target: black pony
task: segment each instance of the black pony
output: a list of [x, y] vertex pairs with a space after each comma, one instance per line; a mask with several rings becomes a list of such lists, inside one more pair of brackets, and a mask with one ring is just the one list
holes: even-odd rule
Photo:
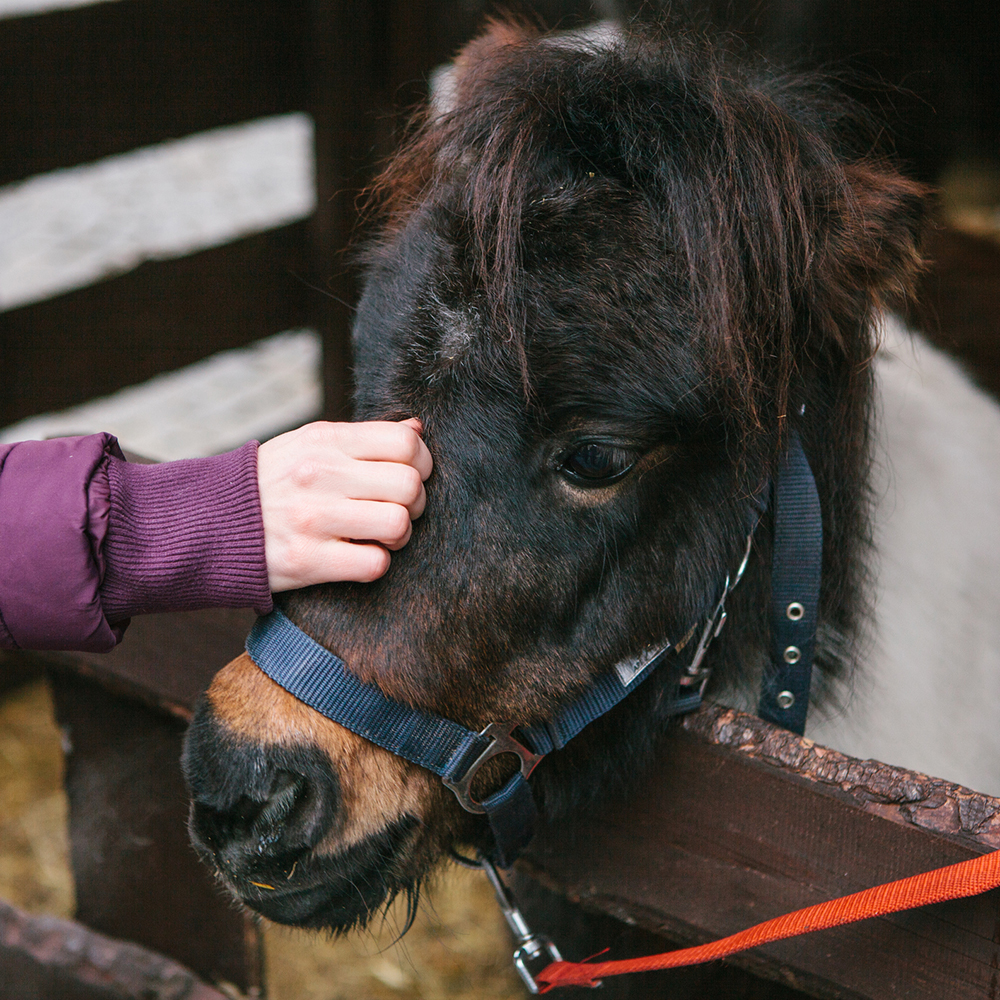
[[[870, 154], [870, 138], [851, 108], [821, 83], [735, 62], [699, 38], [615, 29], [551, 37], [503, 22], [466, 47], [439, 84], [422, 125], [375, 185], [381, 228], [367, 250], [367, 281], [355, 324], [359, 418], [420, 417], [436, 462], [425, 515], [384, 578], [371, 585], [332, 585], [290, 594], [283, 602], [287, 616], [390, 697], [480, 729], [497, 720], [540, 723], [613, 665], [691, 633], [743, 557], [751, 510], [794, 427], [815, 471], [825, 528], [815, 691], [828, 690], [853, 660], [864, 608], [874, 318], [908, 293], [916, 271], [924, 191]], [[243, 655], [220, 672], [198, 710], [185, 750], [195, 844], [241, 901], [277, 921], [341, 930], [362, 922], [390, 896], [409, 891], [454, 845], [491, 848], [484, 821], [463, 811], [433, 775], [376, 747], [293, 699]], [[667, 667], [536, 769], [531, 785], [546, 817], [557, 817], [641, 773], [664, 729], [676, 674]], [[769, 515], [764, 514], [743, 582], [729, 598], [729, 624], [708, 653], [718, 694], [755, 690], [768, 655]], [[483, 782], [497, 788], [506, 776], [498, 763]]]

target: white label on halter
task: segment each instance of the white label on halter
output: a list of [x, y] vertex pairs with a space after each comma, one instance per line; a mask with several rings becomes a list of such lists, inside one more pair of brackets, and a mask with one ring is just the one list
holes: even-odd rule
[[671, 644], [668, 643], [664, 646], [645, 650], [636, 657], [620, 661], [613, 667], [616, 673], [624, 687], [628, 688], [653, 660]]

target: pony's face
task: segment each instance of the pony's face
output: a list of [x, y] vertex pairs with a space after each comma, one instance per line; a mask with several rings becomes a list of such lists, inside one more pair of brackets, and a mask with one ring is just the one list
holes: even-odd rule
[[[689, 635], [742, 555], [752, 499], [766, 481], [789, 391], [799, 303], [789, 287], [763, 290], [745, 287], [755, 274], [807, 268], [789, 245], [804, 238], [780, 204], [775, 233], [739, 234], [731, 192], [697, 193], [702, 185], [719, 185], [716, 142], [741, 150], [694, 76], [679, 87], [682, 65], [661, 46], [578, 51], [498, 30], [460, 58], [453, 107], [435, 117], [390, 181], [399, 209], [372, 250], [355, 328], [359, 419], [420, 417], [435, 460], [426, 513], [385, 577], [373, 584], [322, 586], [288, 596], [284, 609], [296, 623], [390, 697], [480, 730], [491, 722], [540, 723], [616, 662]], [[194, 799], [191, 828], [196, 846], [247, 905], [280, 922], [339, 930], [363, 921], [390, 896], [413, 888], [442, 854], [455, 845], [491, 846], [484, 822], [465, 811], [432, 774], [374, 746], [298, 702], [242, 656], [220, 671], [198, 710], [185, 750], [185, 769]], [[540, 766], [532, 782], [543, 812], [556, 816], [623, 774], [636, 773], [662, 729], [669, 670]], [[855, 423], [864, 408], [838, 382], [868, 347], [859, 332], [871, 298], [859, 281], [852, 334], [862, 343], [829, 347], [816, 331], [812, 362], [834, 352], [808, 386], [812, 420]], [[767, 640], [759, 612], [769, 546], [764, 538], [731, 613], [743, 624], [712, 651], [733, 677], [754, 671]], [[747, 148], [743, 196], [759, 203], [774, 185]], [[858, 457], [817, 464], [820, 483], [857, 472]], [[636, 158], [636, 128], [649, 129], [651, 100], [664, 118], [643, 140], [662, 147]], [[481, 773], [480, 798], [509, 777], [501, 759]], [[691, 127], [689, 149], [663, 147], [666, 129], [676, 139]], [[537, 71], [525, 94], [525, 60]], [[747, 385], [741, 365], [757, 366]], [[795, 296], [808, 299], [804, 275]]]
[[[285, 611], [364, 679], [399, 701], [443, 715], [478, 731], [493, 721], [540, 722], [598, 673], [645, 649], [686, 634], [742, 552], [747, 494], [738, 494], [719, 421], [710, 416], [707, 379], [683, 329], [671, 330], [654, 362], [641, 349], [643, 329], [663, 328], [669, 316], [648, 314], [661, 301], [636, 292], [643, 282], [677, 283], [667, 264], [644, 254], [632, 218], [587, 231], [587, 206], [601, 204], [599, 186], [586, 177], [565, 200], [576, 230], [598, 254], [591, 265], [532, 273], [532, 335], [525, 344], [532, 395], [526, 396], [519, 359], [487, 326], [481, 307], [454, 290], [470, 286], [455, 246], [422, 214], [378, 253], [358, 314], [356, 329], [360, 418], [419, 415], [435, 460], [427, 510], [385, 577], [373, 584], [320, 587], [289, 598]], [[188, 741], [188, 775], [196, 801], [191, 830], [243, 899], [275, 920], [338, 926], [366, 915], [385, 889], [405, 886], [456, 840], [486, 846], [485, 833], [432, 774], [387, 753], [295, 701], [243, 655], [218, 674], [199, 712]], [[631, 289], [638, 306], [623, 296], [612, 310], [594, 301], [593, 286], [609, 282]], [[489, 792], [506, 779], [497, 774], [481, 779]], [[649, 386], [649, 365], [657, 365], [663, 383]], [[565, 256], [554, 235], [551, 252]]]

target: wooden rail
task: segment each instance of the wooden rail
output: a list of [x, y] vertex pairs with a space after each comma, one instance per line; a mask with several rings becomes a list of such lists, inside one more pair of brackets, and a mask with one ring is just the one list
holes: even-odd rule
[[227, 124], [304, 108], [306, 100], [305, 0], [170, 0], [121, 0], [7, 20], [0, 24], [0, 107], [4, 108], [5, 140], [0, 158], [0, 184]]
[[135, 945], [98, 934], [77, 923], [48, 916], [32, 916], [0, 901], [0, 996], [25, 1000], [50, 1000], [121, 1000], [132, 997], [165, 1000], [227, 1000], [227, 996], [200, 981], [187, 969], [175, 962]]

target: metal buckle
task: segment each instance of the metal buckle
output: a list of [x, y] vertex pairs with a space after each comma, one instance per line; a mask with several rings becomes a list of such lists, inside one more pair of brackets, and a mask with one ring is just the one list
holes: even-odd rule
[[[494, 865], [486, 858], [480, 857], [480, 865], [493, 886], [499, 906], [518, 946], [513, 954], [514, 965], [530, 993], [538, 994], [540, 990], [534, 974], [529, 967], [529, 962], [535, 965], [535, 973], [539, 972], [553, 962], [562, 962], [562, 956], [555, 944], [545, 935], [535, 934], [530, 930], [509, 889], [502, 881]], [[542, 958], [546, 963], [540, 967], [537, 963]]]
[[730, 579], [727, 575], [720, 599], [706, 623], [691, 661], [686, 670], [686, 675], [680, 682], [686, 686], [694, 684], [706, 671], [702, 671], [701, 666], [702, 661], [712, 640], [719, 635], [726, 621], [725, 601], [730, 591]]
[[461, 806], [470, 813], [484, 814], [486, 810], [481, 803], [473, 798], [471, 792], [471, 783], [478, 771], [488, 760], [505, 753], [513, 753], [520, 758], [520, 774], [527, 779], [544, 756], [531, 751], [511, 735], [518, 723], [506, 722], [504, 723], [491, 723], [479, 735], [490, 738], [491, 742], [475, 761], [470, 766], [463, 776], [456, 779], [442, 778], [442, 783], [454, 793]]
[[707, 620], [690, 663], [678, 683], [683, 687], [699, 686], [698, 695], [703, 695], [711, 673], [711, 668], [702, 668], [701, 664], [710, 644], [721, 632], [727, 620], [725, 604], [729, 595], [741, 581], [747, 566], [752, 548], [753, 530], [748, 534], [745, 551], [734, 577], [727, 576], [718, 602]]

